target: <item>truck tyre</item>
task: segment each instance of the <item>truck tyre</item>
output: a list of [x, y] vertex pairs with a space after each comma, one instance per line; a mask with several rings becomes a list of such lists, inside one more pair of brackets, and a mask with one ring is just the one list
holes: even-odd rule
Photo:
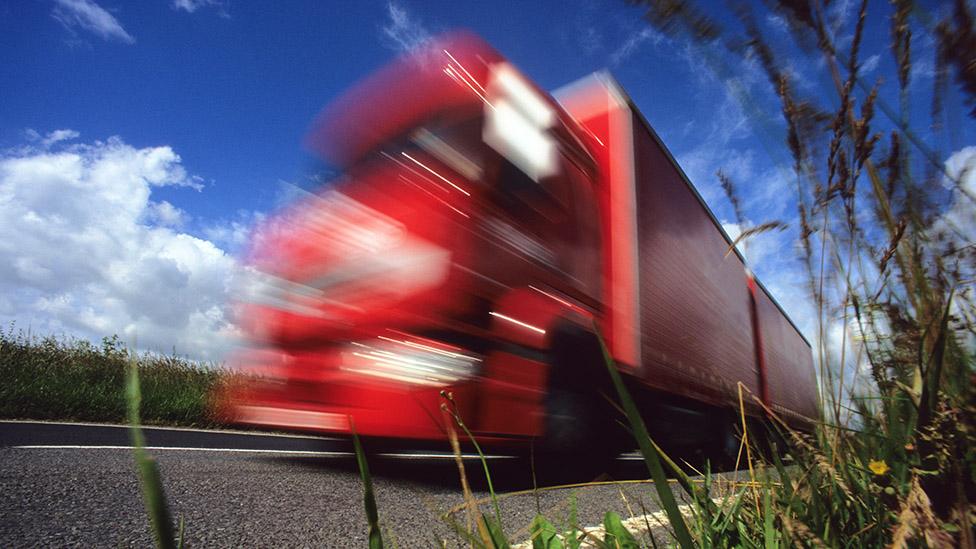
[[614, 421], [615, 412], [597, 388], [606, 385], [600, 382], [606, 375], [586, 339], [578, 336], [571, 338], [556, 338], [553, 351], [549, 387], [545, 402], [546, 406], [545, 432], [534, 448], [536, 477], [548, 480], [571, 481], [590, 480], [610, 469], [622, 446], [619, 428]]
[[560, 453], [570, 456], [592, 447], [601, 438], [601, 430], [598, 425], [598, 410], [591, 396], [562, 388], [553, 388], [547, 398], [547, 413], [543, 443], [543, 450], [552, 453]]
[[547, 408], [544, 435], [534, 446], [534, 468], [537, 481], [545, 484], [588, 481], [608, 471], [619, 451], [619, 445], [609, 437], [611, 430], [604, 420], [610, 420], [608, 415], [601, 413], [595, 396], [562, 388], [552, 388], [547, 397]]
[[735, 423], [731, 421], [723, 421], [719, 423], [711, 454], [714, 461], [712, 464], [713, 471], [730, 471], [734, 470], [739, 453], [741, 442], [741, 437]]

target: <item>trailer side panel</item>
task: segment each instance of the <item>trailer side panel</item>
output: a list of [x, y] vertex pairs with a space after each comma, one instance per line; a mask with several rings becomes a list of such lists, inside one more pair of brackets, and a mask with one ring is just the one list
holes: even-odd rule
[[772, 407], [776, 412], [797, 419], [794, 414], [799, 414], [808, 418], [818, 418], [816, 398], [816, 384], [810, 348], [795, 327], [791, 324], [765, 291], [760, 286], [756, 293], [758, 322], [766, 365], [768, 391]]
[[642, 354], [645, 379], [655, 386], [666, 379], [670, 383], [666, 390], [720, 404], [734, 396], [738, 381], [758, 395], [758, 373], [751, 324], [750, 299], [743, 262], [735, 253], [730, 253], [726, 237], [661, 145], [636, 114], [634, 119], [639, 246], [641, 323], [643, 330]]

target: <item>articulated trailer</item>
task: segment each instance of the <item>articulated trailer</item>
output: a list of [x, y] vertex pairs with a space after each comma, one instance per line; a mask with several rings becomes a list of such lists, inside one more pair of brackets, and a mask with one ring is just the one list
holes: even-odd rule
[[818, 418], [817, 389], [809, 343], [749, 269], [719, 223], [646, 120], [609, 74], [594, 74], [551, 95], [541, 90], [482, 40], [464, 33], [443, 37], [364, 80], [326, 109], [310, 134], [307, 145], [344, 175], [282, 211], [257, 230], [248, 261], [262, 282], [239, 303], [240, 321], [250, 343], [237, 359], [259, 376], [234, 391], [227, 412], [238, 422], [296, 430], [417, 441], [445, 441], [442, 391], [450, 391], [459, 414], [483, 444], [524, 448], [533, 443], [539, 455], [565, 455], [624, 448], [614, 426], [621, 419], [605, 401], [608, 377], [598, 345], [601, 337], [646, 416], [653, 435], [672, 444], [721, 450], [730, 448], [742, 391], [746, 414], [760, 420], [765, 414], [752, 395], [785, 420], [802, 429]]

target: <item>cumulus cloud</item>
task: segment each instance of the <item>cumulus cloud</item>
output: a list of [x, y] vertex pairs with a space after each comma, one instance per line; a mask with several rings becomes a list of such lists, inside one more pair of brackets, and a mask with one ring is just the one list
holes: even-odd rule
[[948, 177], [944, 178], [944, 185], [952, 189], [952, 197], [949, 205], [941, 217], [936, 223], [935, 230], [948, 230], [958, 233], [970, 241], [976, 240], [976, 146], [967, 146], [953, 153], [945, 162], [945, 169]]
[[[976, 194], [976, 146], [969, 146], [954, 152], [945, 162], [945, 167], [948, 175], [958, 182], [964, 191], [972, 194]], [[947, 182], [947, 185], [954, 186], [951, 182]]]
[[241, 210], [237, 212], [236, 217], [231, 219], [223, 219], [207, 224], [202, 231], [203, 236], [223, 249], [235, 253], [243, 252], [252, 235], [253, 228], [262, 224], [266, 216], [259, 212]]
[[407, 11], [403, 5], [392, 0], [387, 3], [387, 13], [388, 21], [382, 28], [382, 35], [386, 42], [395, 50], [402, 53], [413, 52], [431, 40], [431, 34], [421, 22]]
[[0, 264], [8, 266], [0, 271], [0, 321], [43, 333], [62, 333], [95, 339], [115, 333], [142, 348], [176, 352], [200, 359], [219, 359], [236, 331], [229, 319], [228, 286], [236, 267], [235, 259], [211, 242], [178, 230], [187, 215], [169, 202], [151, 200], [153, 189], [173, 186], [199, 188], [199, 179], [188, 174], [176, 153], [168, 146], [136, 148], [117, 138], [85, 144], [32, 145], [0, 152]]
[[56, 20], [70, 32], [74, 33], [80, 29], [94, 34], [107, 41], [116, 40], [130, 44], [135, 42], [134, 37], [127, 32], [113, 15], [92, 0], [55, 0], [55, 6], [51, 15]]
[[169, 201], [162, 201], [160, 202], [150, 202], [146, 210], [146, 219], [148, 222], [163, 226], [177, 228], [182, 227], [189, 218], [188, 214], [182, 210], [174, 206]]

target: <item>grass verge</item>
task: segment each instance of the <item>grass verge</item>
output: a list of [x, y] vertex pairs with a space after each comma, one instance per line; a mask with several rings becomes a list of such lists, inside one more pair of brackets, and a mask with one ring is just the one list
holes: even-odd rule
[[129, 351], [117, 337], [104, 338], [100, 347], [83, 340], [51, 337], [34, 337], [11, 328], [0, 333], [0, 418], [17, 419], [62, 420], [120, 423], [127, 421], [127, 406], [125, 392], [127, 371], [132, 363], [138, 370], [142, 389], [141, 412], [143, 422], [150, 424], [215, 427], [221, 425], [210, 411], [210, 396], [219, 385], [227, 380], [227, 373], [215, 364], [201, 364], [181, 357]]

